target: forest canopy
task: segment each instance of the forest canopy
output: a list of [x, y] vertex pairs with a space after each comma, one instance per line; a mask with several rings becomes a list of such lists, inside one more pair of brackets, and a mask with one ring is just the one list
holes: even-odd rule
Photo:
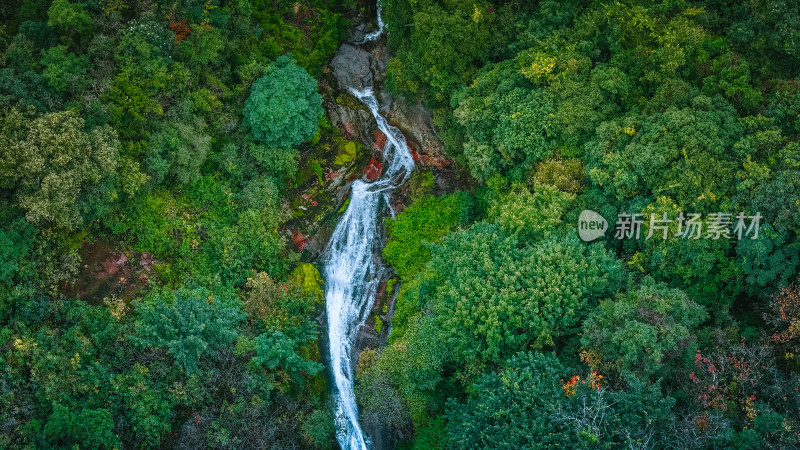
[[[800, 437], [800, 9], [796, 1], [379, 0], [150, 0], [7, 0], [0, 5], [0, 448], [337, 448], [337, 422], [327, 349], [323, 250], [352, 194], [352, 183], [374, 181], [388, 165], [382, 150], [388, 139], [364, 105], [337, 81], [331, 62], [342, 44], [352, 47], [378, 26], [377, 5], [386, 25], [377, 41], [359, 45], [368, 62], [350, 61], [372, 81], [382, 114], [403, 133], [416, 167], [405, 185], [382, 197], [373, 259], [381, 265], [353, 354], [354, 390], [361, 426], [378, 447], [413, 450], [476, 448], [796, 448]], [[578, 230], [584, 212], [609, 227], [589, 243]]]

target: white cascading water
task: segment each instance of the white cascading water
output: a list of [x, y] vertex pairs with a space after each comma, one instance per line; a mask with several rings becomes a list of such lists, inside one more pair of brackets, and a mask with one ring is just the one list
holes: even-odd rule
[[377, 21], [378, 29], [374, 31], [367, 34], [359, 43], [359, 44], [373, 41], [379, 38], [383, 32], [385, 26], [382, 20], [382, 9], [379, 3], [377, 6]]
[[[357, 179], [352, 185], [349, 205], [335, 228], [325, 253], [326, 306], [332, 375], [336, 386], [334, 394], [337, 440], [344, 450], [356, 449], [365, 450], [370, 446], [369, 440], [365, 437], [358, 420], [358, 408], [354, 393], [351, 351], [359, 329], [367, 319], [380, 279], [380, 268], [373, 256], [376, 250], [377, 226], [382, 204], [391, 208], [388, 201], [391, 190], [404, 183], [412, 171], [414, 162], [402, 133], [396, 128], [389, 125], [384, 117], [379, 114], [377, 100], [371, 87], [363, 90], [351, 89], [351, 93], [367, 106], [387, 140], [383, 150], [384, 170], [380, 178], [370, 183]], [[378, 13], [378, 30], [367, 35], [362, 43], [377, 39], [383, 30], [380, 7]]]

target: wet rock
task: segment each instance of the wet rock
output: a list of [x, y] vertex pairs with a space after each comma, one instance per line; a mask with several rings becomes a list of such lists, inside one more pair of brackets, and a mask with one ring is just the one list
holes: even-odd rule
[[336, 197], [336, 201], [338, 205], [343, 205], [350, 193], [352, 187], [352, 183], [356, 177], [350, 178], [352, 179], [347, 179], [345, 185], [341, 189], [337, 191]]
[[374, 424], [363, 424], [362, 427], [365, 433], [369, 436], [374, 450], [395, 449], [397, 445], [391, 430], [386, 429]]
[[379, 129], [374, 131], [374, 135], [375, 141], [372, 148], [375, 150], [380, 151], [384, 148], [387, 138], [385, 134]]
[[363, 41], [367, 33], [366, 28], [366, 24], [362, 23], [350, 30], [349, 37], [348, 41], [354, 43]]
[[334, 228], [332, 224], [325, 223], [320, 226], [314, 235], [309, 238], [303, 248], [304, 251], [308, 252], [309, 256], [308, 260], [316, 260], [324, 250], [332, 234]]
[[373, 181], [380, 177], [382, 170], [382, 164], [373, 157], [365, 168], [364, 173], [368, 181]]
[[415, 163], [418, 163], [420, 159], [420, 154], [419, 156], [418, 150], [419, 146], [413, 141], [407, 138], [406, 139], [406, 143], [409, 149], [409, 151]]
[[355, 129], [352, 121], [343, 121], [342, 126], [344, 133], [350, 137], [352, 137], [355, 133]]
[[444, 154], [444, 146], [437, 136], [433, 123], [431, 113], [423, 105], [419, 104], [412, 106], [407, 103], [404, 98], [394, 98], [390, 105], [387, 115], [387, 120], [402, 131], [407, 136], [408, 140], [415, 143], [413, 150], [422, 155], [427, 155], [433, 158], [432, 162], [442, 158]]
[[384, 81], [389, 58], [389, 55], [384, 45], [376, 45], [371, 52], [371, 57], [370, 66], [377, 83], [378, 84], [382, 85]]
[[379, 334], [375, 331], [374, 327], [365, 324], [360, 326], [357, 333], [355, 341], [356, 343], [351, 350], [351, 356], [354, 362], [357, 361], [358, 354], [365, 348], [379, 348]]
[[338, 193], [343, 186], [345, 182], [347, 173], [348, 173], [347, 167], [342, 167], [338, 170], [325, 173], [326, 180], [325, 191], [329, 193], [334, 194]]
[[370, 140], [375, 129], [377, 129], [377, 125], [369, 112], [362, 108], [355, 108], [333, 101], [326, 101], [324, 105], [333, 126], [339, 129], [346, 138], [361, 142], [366, 142]]

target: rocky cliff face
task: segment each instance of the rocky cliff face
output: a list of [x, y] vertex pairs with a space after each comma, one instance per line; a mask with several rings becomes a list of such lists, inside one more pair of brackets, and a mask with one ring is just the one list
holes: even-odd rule
[[[368, 110], [348, 90], [352, 88], [359, 89], [373, 86], [381, 106], [381, 112], [391, 124], [403, 131], [419, 171], [432, 171], [436, 184], [436, 192], [451, 192], [454, 178], [449, 161], [444, 156], [444, 147], [437, 136], [430, 111], [421, 104], [411, 104], [403, 98], [397, 98], [384, 90], [385, 71], [389, 56], [384, 44], [385, 38], [374, 43], [358, 46], [348, 43], [342, 45], [320, 80], [320, 86], [327, 118], [338, 136], [329, 143], [320, 144], [316, 154], [306, 154], [300, 181], [310, 185], [300, 187], [300, 198], [310, 199], [293, 205], [297, 217], [287, 225], [291, 230], [296, 244], [302, 245], [303, 260], [313, 262], [325, 247], [340, 210], [346, 203], [352, 181], [361, 177], [370, 180], [378, 177], [382, 166], [381, 151], [385, 139]], [[396, 190], [391, 206], [398, 212], [408, 203], [408, 188]], [[365, 28], [362, 24], [351, 32], [352, 42], [358, 42], [365, 35]], [[316, 162], [323, 173], [314, 173], [312, 166]]]
[[[381, 112], [391, 125], [401, 129], [410, 145], [417, 161], [424, 169], [428, 166], [440, 169], [447, 166], [449, 162], [444, 156], [444, 148], [435, 131], [430, 110], [421, 104], [411, 104], [401, 97], [395, 97], [384, 89], [385, 72], [389, 56], [382, 41], [378, 41], [369, 52], [350, 44], [343, 44], [331, 63], [332, 72], [340, 88], [346, 92], [349, 88], [362, 89], [369, 86], [375, 86], [376, 95], [381, 105]], [[347, 111], [348, 107], [331, 105], [328, 113], [332, 123], [344, 131], [368, 130], [374, 127], [374, 123], [357, 122], [358, 127], [354, 126], [353, 115]], [[371, 118], [367, 117], [367, 121], [371, 122]]]

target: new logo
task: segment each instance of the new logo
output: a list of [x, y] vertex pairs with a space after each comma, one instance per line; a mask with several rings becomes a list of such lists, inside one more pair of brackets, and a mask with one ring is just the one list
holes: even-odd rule
[[589, 242], [603, 236], [608, 228], [608, 224], [605, 218], [599, 214], [591, 210], [583, 210], [580, 214], [578, 220], [578, 229], [579, 237], [584, 241]]

